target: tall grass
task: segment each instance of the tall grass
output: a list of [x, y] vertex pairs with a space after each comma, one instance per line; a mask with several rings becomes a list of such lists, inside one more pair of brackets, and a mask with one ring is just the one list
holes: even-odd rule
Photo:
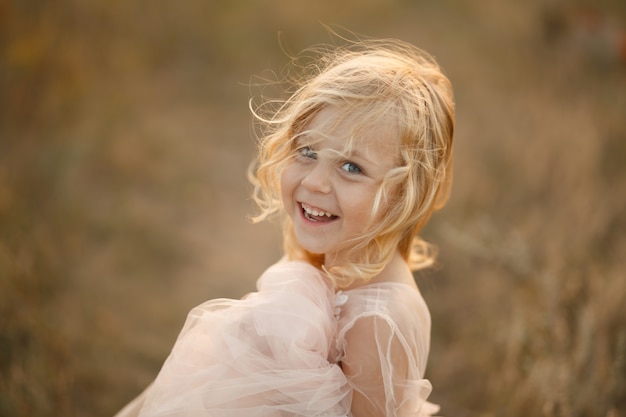
[[[401, 37], [435, 53], [456, 86], [458, 117], [455, 188], [449, 206], [430, 223], [425, 236], [441, 247], [440, 269], [416, 276], [433, 314], [433, 342], [428, 374], [434, 385], [433, 398], [449, 416], [620, 416], [626, 412], [626, 281], [623, 269], [626, 246], [626, 65], [601, 39], [578, 28], [580, 13], [565, 2], [560, 9], [537, 3], [448, 1], [385, 2], [204, 2], [189, 0], [178, 3], [72, 1], [58, 2], [8, 2], [0, 10], [0, 415], [111, 415], [155, 376], [191, 306], [214, 296], [240, 296], [253, 288], [256, 275], [279, 256], [279, 235], [271, 226], [250, 226], [244, 219], [251, 211], [244, 171], [253, 152], [247, 108], [249, 76], [270, 67], [279, 73], [288, 53], [328, 38], [317, 21], [340, 24], [369, 35]], [[617, 1], [592, 4], [615, 28], [626, 28], [624, 7]]]

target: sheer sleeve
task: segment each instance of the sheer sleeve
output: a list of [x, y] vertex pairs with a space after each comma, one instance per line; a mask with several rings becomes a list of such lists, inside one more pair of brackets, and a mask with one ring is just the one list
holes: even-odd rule
[[424, 304], [412, 309], [415, 303], [395, 303], [391, 302], [380, 305], [381, 298], [398, 302], [400, 299], [386, 297], [384, 292], [379, 291], [374, 295], [351, 294], [357, 296], [360, 300], [352, 300], [354, 305], [367, 305], [372, 308], [358, 311], [350, 311], [349, 305], [347, 313], [350, 319], [343, 327], [339, 334], [340, 349], [343, 353], [341, 360], [342, 369], [353, 391], [351, 410], [353, 417], [413, 417], [431, 415], [438, 411], [438, 407], [426, 401], [431, 391], [431, 383], [423, 377], [426, 365], [429, 347], [430, 318]]

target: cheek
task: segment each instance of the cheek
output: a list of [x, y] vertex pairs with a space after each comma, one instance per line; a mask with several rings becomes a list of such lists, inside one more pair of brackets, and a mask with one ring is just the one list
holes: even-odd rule
[[385, 224], [389, 225], [395, 222], [400, 214], [404, 212], [406, 202], [403, 196], [403, 184], [396, 184], [385, 191], [379, 207], [376, 213], [374, 222], [378, 225]]
[[349, 192], [341, 193], [343, 204], [342, 210], [346, 216], [345, 219], [355, 227], [360, 228], [364, 227], [365, 224], [369, 222], [372, 212], [376, 194], [375, 190], [367, 189], [354, 189]]
[[292, 164], [287, 164], [283, 170], [280, 176], [280, 192], [283, 199], [283, 203], [288, 203], [291, 196], [295, 188], [296, 183], [297, 179]]
[[[381, 222], [394, 206], [402, 203], [398, 199], [399, 195], [400, 185], [396, 185], [385, 191], [380, 203], [376, 209], [374, 220], [375, 224]], [[378, 187], [374, 190], [371, 190], [365, 203], [363, 203], [364, 210], [364, 221], [369, 221], [370, 217], [374, 212], [374, 205], [378, 192]]]

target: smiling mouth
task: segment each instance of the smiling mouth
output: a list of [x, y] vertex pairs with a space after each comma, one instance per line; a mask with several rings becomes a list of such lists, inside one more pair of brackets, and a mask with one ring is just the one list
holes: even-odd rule
[[308, 220], [314, 222], [330, 222], [337, 219], [339, 217], [331, 213], [327, 212], [315, 207], [308, 205], [304, 203], [300, 203], [300, 207], [304, 217]]

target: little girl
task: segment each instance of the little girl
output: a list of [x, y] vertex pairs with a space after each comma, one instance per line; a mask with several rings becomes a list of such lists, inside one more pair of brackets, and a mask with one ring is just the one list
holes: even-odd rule
[[292, 96], [270, 115], [254, 114], [265, 127], [253, 176], [254, 197], [262, 210], [256, 221], [276, 215], [284, 217], [284, 258], [267, 270], [258, 280], [258, 291], [238, 300], [216, 299], [193, 309], [156, 380], [117, 416], [214, 416], [242, 417], [285, 416], [429, 416], [439, 408], [426, 401], [432, 384], [423, 377], [429, 349], [430, 314], [410, 271], [433, 263], [433, 251], [417, 236], [433, 212], [446, 202], [451, 179], [454, 108], [451, 84], [431, 57], [410, 45], [396, 40], [362, 41], [320, 52]]

